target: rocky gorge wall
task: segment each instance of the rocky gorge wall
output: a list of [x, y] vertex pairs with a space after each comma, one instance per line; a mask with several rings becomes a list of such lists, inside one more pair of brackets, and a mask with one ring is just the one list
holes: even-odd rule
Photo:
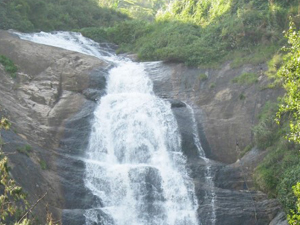
[[[190, 145], [192, 138], [191, 123], [187, 118], [193, 117], [185, 104], [192, 106], [194, 113], [202, 146], [208, 158], [215, 160], [211, 162], [211, 168], [214, 178], [216, 221], [217, 225], [227, 225], [237, 224], [250, 225], [254, 224], [287, 225], [286, 217], [277, 199], [270, 199], [262, 192], [256, 191], [252, 176], [255, 169], [265, 156], [266, 152], [254, 148], [238, 161], [240, 152], [253, 141], [252, 127], [257, 123], [259, 114], [267, 101], [274, 101], [282, 94], [282, 90], [265, 88], [269, 82], [264, 73], [267, 69], [266, 65], [260, 65], [254, 66], [246, 64], [238, 68], [230, 68], [230, 61], [218, 69], [189, 68], [181, 64], [167, 63], [148, 64], [147, 71], [154, 82], [154, 90], [157, 95], [171, 102], [173, 110], [179, 124], [182, 138], [182, 147], [190, 162], [191, 174], [195, 181], [196, 192], [200, 202], [208, 204], [203, 196], [210, 191], [205, 181], [205, 163], [195, 155], [195, 146]], [[250, 84], [243, 84], [233, 83], [232, 80], [243, 73], [254, 73], [258, 74], [257, 82]], [[202, 208], [200, 203], [199, 214], [204, 216], [204, 224], [211, 224], [210, 220], [211, 216], [207, 206]]]
[[[264, 64], [255, 66], [247, 64], [237, 68], [231, 68], [230, 61], [221, 66], [220, 69], [211, 69], [191, 68], [187, 67], [182, 64], [164, 63], [149, 66], [148, 71], [154, 83], [154, 89], [157, 95], [166, 99], [176, 99], [187, 103], [193, 107], [200, 132], [205, 136], [202, 141], [208, 157], [224, 163], [232, 163], [236, 161], [238, 157], [236, 150], [236, 141], [242, 151], [245, 147], [250, 144], [253, 139], [252, 129], [253, 125], [257, 123], [259, 113], [267, 101], [275, 101], [283, 91], [265, 88], [269, 81], [264, 73], [268, 68]], [[245, 84], [233, 83], [232, 80], [243, 73], [254, 73], [258, 74], [258, 81], [253, 84]]]
[[[105, 86], [105, 73], [111, 65], [93, 57], [57, 48], [37, 44], [22, 40], [6, 31], [0, 31], [0, 53], [12, 59], [18, 68], [17, 77], [13, 80], [0, 63], [0, 103], [1, 115], [8, 117], [12, 124], [11, 130], [1, 132], [5, 143], [3, 147], [5, 153], [9, 155], [9, 159], [12, 175], [28, 195], [30, 204], [34, 203], [47, 192], [46, 196], [34, 211], [38, 218], [44, 221], [46, 213], [46, 203], [54, 214], [54, 218], [61, 219], [62, 209], [68, 208], [66, 196], [72, 195], [72, 189], [68, 190], [67, 186], [68, 182], [64, 178], [66, 166], [72, 165], [72, 160], [63, 158], [69, 152], [75, 152], [82, 151], [83, 146], [87, 143], [88, 129], [86, 123], [77, 121], [87, 121], [96, 104], [96, 98], [103, 93]], [[73, 142], [72, 149], [68, 142]], [[25, 146], [30, 146], [26, 153]], [[71, 132], [73, 136], [69, 137]]]
[[[83, 182], [84, 165], [81, 159], [87, 144], [92, 116], [97, 100], [105, 93], [106, 75], [111, 65], [96, 58], [56, 48], [24, 41], [5, 31], [0, 31], [0, 53], [12, 59], [19, 68], [16, 79], [11, 78], [0, 64], [0, 101], [1, 115], [6, 115], [12, 123], [12, 128], [8, 131], [1, 131], [5, 142], [4, 151], [8, 153], [13, 176], [29, 195], [29, 199], [32, 204], [47, 191], [47, 195], [34, 212], [43, 221], [47, 203], [55, 218], [66, 224], [73, 224], [74, 217], [78, 225], [84, 223], [83, 211], [91, 206], [95, 200], [91, 194], [86, 191]], [[154, 90], [157, 95], [170, 101], [181, 131], [183, 151], [187, 155], [199, 202], [199, 215], [203, 215], [202, 221], [210, 221], [210, 211], [206, 206], [204, 197], [209, 188], [205, 183], [205, 162], [197, 157], [197, 151], [193, 141], [193, 136], [191, 115], [185, 104], [193, 106], [202, 144], [208, 157], [214, 159], [212, 170], [215, 177], [217, 225], [285, 224], [278, 201], [268, 199], [265, 194], [253, 190], [252, 172], [259, 160], [263, 158], [264, 153], [254, 149], [237, 164], [236, 140], [242, 150], [253, 138], [251, 128], [256, 121], [259, 112], [267, 100], [276, 100], [279, 92], [261, 88], [268, 82], [263, 75], [266, 65], [256, 66], [247, 65], [233, 70], [228, 62], [219, 69], [199, 69], [186, 67], [181, 64], [163, 63], [150, 63], [145, 67], [154, 83]], [[260, 74], [259, 82], [253, 85], [234, 84], [230, 81], [243, 72], [256, 72]], [[27, 145], [31, 145], [31, 151], [24, 155], [17, 150]], [[200, 74], [206, 74], [207, 79], [201, 81]], [[241, 94], [246, 97], [240, 100]], [[42, 166], [46, 162], [46, 168]]]

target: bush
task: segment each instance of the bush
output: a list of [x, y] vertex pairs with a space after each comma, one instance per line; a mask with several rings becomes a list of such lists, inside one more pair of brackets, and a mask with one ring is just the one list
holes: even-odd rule
[[16, 73], [18, 69], [12, 60], [3, 55], [0, 55], [0, 62], [4, 67], [5, 71], [13, 78], [16, 78]]
[[41, 30], [46, 31], [79, 29], [85, 27], [95, 27], [104, 26], [106, 27], [114, 25], [116, 22], [120, 22], [129, 19], [128, 16], [116, 11], [112, 9], [104, 8], [99, 7], [98, 2], [94, 0], [74, 0], [70, 1], [42, 0], [13, 0], [9, 1], [0, 1], [0, 19], [1, 17], [0, 29], [14, 29], [26, 32], [36, 31]]
[[208, 76], [207, 75], [202, 73], [203, 74], [199, 74], [198, 77], [200, 81], [204, 81], [208, 79]]
[[209, 86], [210, 90], [211, 89], [215, 88], [216, 84], [215, 83], [211, 83]]
[[270, 196], [278, 198], [282, 204], [287, 213], [290, 209], [294, 209], [295, 199], [291, 191], [292, 186], [296, 184], [296, 182], [300, 180], [300, 159], [298, 150], [299, 146], [296, 144], [288, 141], [285, 137], [289, 130], [289, 125], [287, 119], [280, 126], [275, 123], [275, 113], [278, 107], [277, 104], [267, 102], [260, 115], [259, 116], [259, 123], [253, 128], [255, 143], [260, 149], [268, 149], [268, 153], [261, 164], [255, 169], [254, 178], [255, 182], [259, 188]]
[[288, 216], [288, 220], [289, 224], [294, 225], [299, 225], [300, 223], [300, 183], [298, 182], [294, 187], [293, 185], [293, 190], [294, 194], [297, 199], [296, 205], [295, 208], [296, 208], [295, 210], [291, 210], [289, 215]]
[[42, 170], [46, 170], [48, 168], [46, 162], [44, 160], [40, 160], [40, 162], [39, 160], [40, 166]]
[[[285, 207], [287, 213], [289, 213], [289, 210], [297, 210], [296, 205], [297, 198], [296, 197], [292, 191], [292, 187], [297, 184], [296, 183], [300, 181], [300, 165], [297, 165], [285, 171], [277, 187], [278, 197], [280, 201]], [[298, 160], [297, 159], [298, 163], [300, 162], [299, 158]], [[293, 163], [294, 165], [294, 162], [290, 162]]]
[[262, 111], [259, 115], [259, 120], [258, 124], [253, 127], [254, 141], [257, 147], [261, 149], [265, 149], [269, 147], [270, 146], [272, 146], [275, 141], [278, 140], [282, 132], [277, 132], [280, 130], [278, 126], [275, 121], [275, 114], [279, 106], [275, 103], [267, 102], [264, 107]]
[[107, 31], [105, 28], [93, 27], [88, 27], [90, 28], [85, 28], [78, 30], [83, 35], [95, 41], [100, 43], [102, 42], [106, 42], [108, 40]]

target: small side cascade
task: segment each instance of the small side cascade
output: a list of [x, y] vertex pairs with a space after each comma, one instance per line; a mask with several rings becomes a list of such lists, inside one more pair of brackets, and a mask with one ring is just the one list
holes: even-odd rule
[[211, 168], [212, 166], [210, 159], [207, 158], [201, 144], [199, 137], [197, 123], [195, 117], [194, 111], [192, 107], [186, 103], [186, 105], [190, 112], [192, 116], [193, 128], [193, 135], [194, 141], [199, 153], [199, 157], [203, 159], [205, 162], [205, 182], [209, 188], [210, 190], [205, 193], [205, 199], [206, 201], [210, 201], [211, 213], [211, 217], [210, 222], [211, 220], [211, 225], [215, 225], [217, 220], [216, 215], [216, 196], [215, 187], [213, 179], [213, 173]]

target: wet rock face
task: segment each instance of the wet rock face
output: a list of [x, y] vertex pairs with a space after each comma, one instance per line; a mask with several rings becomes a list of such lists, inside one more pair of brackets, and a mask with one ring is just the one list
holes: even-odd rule
[[[7, 115], [13, 124], [9, 131], [2, 131], [2, 136], [5, 142], [4, 151], [11, 154], [9, 158], [13, 176], [29, 195], [32, 204], [46, 192], [48, 193], [39, 206], [34, 209], [42, 222], [46, 216], [45, 206], [47, 202], [56, 219], [60, 219], [64, 224], [81, 225], [85, 223], [84, 213], [89, 213], [86, 209], [101, 204], [85, 187], [83, 182], [85, 166], [81, 159], [87, 146], [94, 109], [101, 96], [105, 94], [106, 75], [110, 65], [95, 58], [64, 50], [23, 41], [4, 31], [0, 31], [0, 53], [12, 59], [19, 68], [17, 79], [11, 79], [0, 65], [0, 115]], [[232, 70], [226, 66], [220, 70], [203, 70], [186, 68], [181, 65], [156, 63], [156, 65], [150, 64], [147, 68], [154, 82], [154, 90], [161, 97], [170, 101], [172, 109], [177, 120], [182, 138], [182, 148], [187, 157], [189, 170], [194, 182], [199, 204], [198, 215], [202, 224], [209, 225], [211, 218], [211, 210], [208, 206], [210, 199], [205, 198], [210, 189], [205, 180], [206, 166], [204, 160], [200, 159], [193, 138], [191, 113], [185, 103], [193, 106], [202, 145], [208, 157], [227, 163], [236, 161], [235, 143], [237, 136], [241, 145], [246, 145], [251, 138], [250, 127], [260, 107], [267, 99], [274, 97], [270, 90], [257, 93], [257, 87], [239, 86], [230, 83], [231, 79], [247, 68]], [[286, 225], [278, 203], [259, 192], [250, 191], [251, 185], [250, 175], [253, 168], [246, 170], [247, 187], [239, 164], [226, 165], [216, 162], [212, 162], [211, 170], [214, 177], [216, 197], [216, 225], [246, 225], [259, 224]], [[27, 154], [23, 154], [16, 150], [30, 144], [32, 150]], [[243, 165], [250, 168], [252, 164], [251, 157], [244, 158]], [[150, 171], [146, 183], [151, 182], [157, 171]], [[197, 78], [200, 73], [207, 73], [208, 79], [204, 81]], [[110, 221], [110, 217], [104, 216], [98, 220], [98, 224], [103, 224], [103, 220]], [[242, 90], [247, 100], [240, 101], [239, 96]], [[156, 182], [156, 189], [160, 193], [160, 182]], [[209, 87], [214, 82], [215, 88]], [[144, 197], [151, 199], [152, 195]], [[99, 215], [104, 213], [99, 211]]]
[[[278, 201], [274, 199], [268, 199], [268, 196], [261, 192], [253, 190], [252, 174], [254, 169], [264, 156], [265, 152], [253, 149], [238, 162], [228, 165], [214, 161], [210, 161], [210, 168], [214, 183], [215, 199], [215, 213], [216, 219], [214, 224], [219, 225], [250, 225], [283, 224], [287, 225], [284, 214]], [[207, 165], [205, 161], [199, 157], [199, 154], [194, 142], [192, 126], [193, 126], [192, 116], [185, 103], [177, 99], [182, 99], [187, 102], [194, 104], [189, 97], [194, 95], [191, 93], [183, 93], [177, 85], [179, 82], [175, 79], [174, 84], [172, 79], [167, 75], [170, 68], [163, 65], [157, 65], [157, 67], [148, 68], [153, 79], [156, 94], [168, 100], [171, 104], [172, 109], [177, 121], [182, 141], [182, 149], [187, 157], [190, 174], [194, 181], [195, 189], [199, 204], [198, 213], [199, 220], [203, 224], [208, 225], [212, 225], [211, 188], [206, 181], [207, 171]], [[213, 135], [209, 133], [209, 126], [214, 126], [216, 123], [207, 124], [209, 119], [205, 117], [205, 108], [202, 113], [202, 110], [195, 108], [195, 116], [198, 122], [198, 131], [202, 145], [205, 150], [206, 154], [209, 158], [216, 158], [223, 162], [232, 161], [236, 162], [236, 157], [235, 140], [231, 138], [231, 133], [226, 132], [222, 129], [218, 130], [220, 126], [228, 127], [234, 123], [246, 130], [250, 131], [248, 126], [241, 122], [241, 118], [246, 119], [248, 115], [242, 115], [240, 119], [231, 118], [232, 121], [224, 120], [218, 120], [219, 125], [216, 129], [216, 134]], [[217, 110], [222, 110], [222, 102], [228, 102], [233, 109], [235, 105], [240, 103], [232, 100], [235, 91], [224, 87], [224, 89], [216, 93], [215, 99], [212, 104], [216, 104]], [[226, 138], [233, 143], [233, 151], [225, 146], [223, 150], [224, 154], [228, 154], [224, 160], [221, 155], [211, 147], [211, 142], [217, 142], [219, 146]], [[229, 113], [229, 109], [221, 113]], [[214, 137], [219, 134], [222, 137]], [[224, 123], [229, 121], [229, 124]]]
[[[205, 135], [207, 141], [203, 147], [209, 157], [215, 160], [226, 163], [232, 163], [236, 161], [238, 156], [235, 149], [237, 140], [241, 150], [249, 144], [253, 138], [251, 128], [257, 121], [257, 117], [262, 108], [267, 101], [276, 101], [277, 97], [281, 94], [281, 90], [272, 90], [263, 88], [268, 84], [266, 76], [262, 73], [268, 68], [264, 65], [255, 66], [245, 65], [239, 68], [231, 68], [229, 63], [224, 64], [220, 69], [205, 69], [189, 68], [180, 64], [164, 63], [146, 65], [146, 69], [154, 83], [154, 91], [158, 96], [168, 99], [174, 99], [185, 102], [193, 107], [200, 132]], [[258, 75], [258, 82], [253, 84], [243, 84], [233, 83], [232, 79], [246, 72], [252, 72]], [[201, 78], [204, 73], [206, 79]]]
[[[209, 161], [211, 176], [213, 176], [215, 197], [214, 201], [215, 213], [216, 218], [215, 225], [266, 225], [270, 223], [274, 225], [284, 224], [287, 225], [285, 219], [284, 214], [278, 201], [274, 199], [268, 199], [268, 196], [261, 192], [255, 191], [253, 181], [251, 175], [258, 162], [264, 157], [265, 153], [254, 148], [238, 162], [228, 165], [214, 161]], [[177, 121], [182, 141], [182, 149], [187, 158], [188, 166], [190, 175], [194, 181], [195, 189], [199, 204], [198, 213], [198, 217], [201, 224], [209, 225], [213, 224], [212, 221], [211, 191], [212, 187], [207, 183], [207, 162], [200, 158], [198, 150], [194, 143], [192, 126], [191, 113], [186, 107], [182, 106], [178, 108], [174, 106], [172, 109]], [[185, 103], [180, 104], [176, 101], [178, 106]]]
[[[92, 198], [85, 190], [82, 179], [84, 167], [82, 161], [73, 158], [81, 156], [87, 144], [92, 114], [99, 98], [105, 93], [106, 79], [106, 73], [110, 65], [96, 58], [52, 47], [37, 44], [22, 40], [6, 31], [0, 31], [0, 53], [12, 59], [18, 68], [17, 78], [13, 79], [5, 71], [2, 65], [0, 65], [0, 103], [1, 115], [7, 116], [12, 123], [10, 131], [2, 131], [2, 136], [5, 142], [4, 151], [10, 153], [9, 158], [13, 176], [28, 194], [30, 202], [34, 203], [42, 194], [47, 193], [40, 206], [35, 208], [35, 213], [42, 222], [45, 218], [47, 202], [55, 218], [61, 218], [62, 209], [72, 209], [76, 206], [80, 209], [90, 207], [84, 204]], [[28, 153], [21, 152], [24, 146], [30, 146]], [[70, 211], [65, 215], [70, 215]]]

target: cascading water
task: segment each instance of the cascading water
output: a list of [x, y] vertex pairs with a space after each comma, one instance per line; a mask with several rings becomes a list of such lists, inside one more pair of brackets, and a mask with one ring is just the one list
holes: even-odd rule
[[[164, 224], [175, 225], [189, 225], [198, 224], [196, 213], [198, 207], [192, 182], [187, 173], [185, 166], [186, 160], [181, 151], [177, 124], [171, 110], [170, 104], [156, 97], [152, 91], [152, 83], [146, 75], [141, 64], [126, 62], [111, 70], [108, 81], [107, 95], [103, 97], [95, 112], [95, 118], [88, 151], [86, 185], [102, 202], [101, 211], [113, 220], [115, 224], [126, 225], [138, 225], [143, 224], [160, 225]], [[87, 224], [100, 223], [97, 214], [98, 209], [93, 209], [86, 212]], [[109, 221], [103, 224], [110, 224]]]
[[90, 55], [115, 63], [117, 67], [113, 68], [109, 75], [107, 85], [107, 95], [102, 98], [94, 113], [94, 122], [85, 161], [86, 167], [85, 185], [98, 199], [96, 206], [85, 211], [86, 224], [119, 225], [195, 225], [200, 224], [197, 218], [198, 205], [194, 189], [194, 185], [186, 170], [186, 159], [181, 150], [181, 142], [176, 121], [172, 113], [170, 104], [154, 95], [152, 89], [152, 83], [145, 72], [142, 64], [122, 60], [114, 55], [101, 50], [98, 44], [82, 37], [79, 33], [57, 32], [53, 34], [44, 33], [34, 34], [18, 34], [21, 38], [35, 42], [64, 48]]
[[205, 162], [206, 169], [205, 173], [205, 177], [206, 183], [209, 187], [209, 191], [207, 191], [205, 195], [205, 199], [206, 201], [210, 201], [211, 211], [210, 219], [211, 225], [215, 225], [217, 220], [216, 217], [216, 208], [215, 203], [216, 205], [216, 199], [215, 186], [213, 180], [213, 176], [211, 168], [212, 167], [211, 162], [206, 156], [201, 144], [198, 133], [197, 123], [196, 122], [193, 108], [190, 105], [186, 104], [188, 109], [189, 109], [192, 116], [193, 124], [193, 129], [194, 141], [199, 153], [199, 155]]

